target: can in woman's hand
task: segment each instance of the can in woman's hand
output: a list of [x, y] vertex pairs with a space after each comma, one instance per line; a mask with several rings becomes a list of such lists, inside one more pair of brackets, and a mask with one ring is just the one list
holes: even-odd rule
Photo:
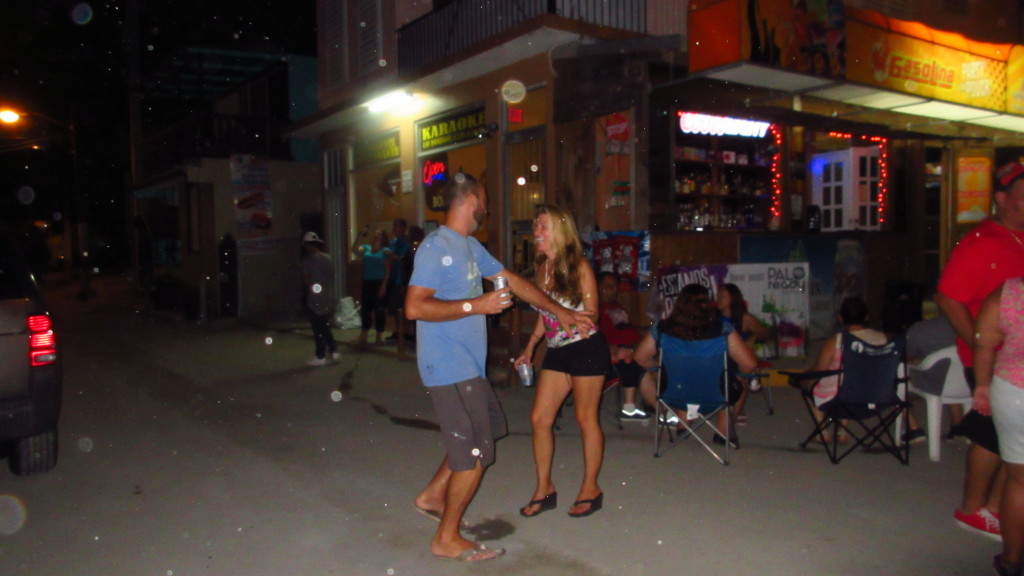
[[521, 384], [525, 387], [531, 387], [533, 384], [533, 368], [531, 364], [527, 363], [519, 364], [518, 371]]

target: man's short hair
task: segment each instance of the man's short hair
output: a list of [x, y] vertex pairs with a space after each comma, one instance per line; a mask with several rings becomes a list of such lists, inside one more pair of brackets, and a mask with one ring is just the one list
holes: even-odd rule
[[446, 211], [470, 194], [475, 194], [480, 185], [476, 179], [470, 175], [460, 171], [454, 175], [445, 185], [442, 191], [442, 197], [444, 204], [444, 210]]

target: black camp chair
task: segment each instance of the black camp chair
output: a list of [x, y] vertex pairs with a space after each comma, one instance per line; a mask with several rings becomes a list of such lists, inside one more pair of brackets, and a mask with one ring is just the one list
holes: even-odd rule
[[[893, 426], [902, 418], [900, 429], [906, 429], [908, 403], [906, 394], [908, 382], [905, 360], [906, 338], [901, 335], [880, 346], [874, 346], [846, 332], [842, 334], [842, 358], [839, 370], [796, 372], [781, 372], [790, 378], [790, 384], [801, 389], [805, 403], [814, 423], [814, 389], [823, 377], [838, 375], [839, 383], [837, 396], [817, 408], [825, 415], [800, 445], [802, 449], [817, 438], [823, 443], [831, 463], [836, 464], [859, 447], [870, 449], [878, 447], [885, 449], [903, 464], [909, 464], [909, 444], [894, 437]], [[852, 442], [840, 454], [840, 433], [848, 434]], [[813, 381], [812, 385], [801, 385], [806, 381]], [[831, 438], [826, 437], [826, 432], [831, 432]]]

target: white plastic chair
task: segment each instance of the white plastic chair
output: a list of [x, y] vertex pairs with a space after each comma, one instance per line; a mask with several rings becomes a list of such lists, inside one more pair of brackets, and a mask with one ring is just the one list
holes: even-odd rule
[[[961, 404], [965, 412], [970, 409], [972, 396], [963, 371], [963, 366], [954, 345], [936, 351], [928, 355], [920, 362], [911, 366], [911, 380], [909, 391], [923, 398], [926, 402], [927, 418], [927, 436], [929, 448], [929, 459], [936, 462], [940, 460], [942, 409], [944, 404]], [[917, 385], [916, 379], [921, 378], [921, 372], [929, 369], [942, 360], [950, 360], [940, 395], [922, 391]]]

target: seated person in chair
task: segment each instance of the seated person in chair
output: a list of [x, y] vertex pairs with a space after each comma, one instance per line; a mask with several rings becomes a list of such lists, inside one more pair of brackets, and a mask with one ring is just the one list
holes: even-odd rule
[[[716, 299], [716, 303], [724, 321], [730, 323], [739, 334], [744, 343], [754, 352], [756, 340], [766, 339], [771, 333], [770, 329], [748, 311], [748, 307], [741, 290], [736, 284], [726, 283], [719, 289]], [[742, 391], [735, 405], [736, 416], [739, 423], [746, 423], [745, 404], [752, 387], [753, 374], [744, 372], [733, 375], [742, 387]]]
[[[721, 322], [711, 302], [709, 290], [700, 284], [690, 284], [683, 287], [668, 317], [656, 324], [642, 340], [636, 351], [636, 361], [645, 366], [657, 366], [658, 334], [664, 334], [691, 341], [714, 339], [727, 332], [727, 344], [728, 356], [737, 366], [740, 371], [748, 373], [756, 370], [757, 360], [752, 350], [744, 343], [739, 334], [729, 325]], [[641, 383], [640, 390], [642, 396], [649, 405], [657, 406], [656, 387], [658, 383], [653, 372], [648, 372]], [[729, 411], [719, 412], [719, 429], [725, 430]], [[679, 422], [678, 418], [686, 418], [686, 410], [677, 410], [676, 419], [669, 418], [669, 422]], [[730, 438], [731, 442], [738, 448], [737, 438]], [[715, 438], [716, 442], [724, 442], [724, 439]]]
[[[839, 318], [844, 330], [826, 340], [811, 371], [838, 370], [842, 363], [842, 333], [848, 333], [874, 346], [884, 345], [890, 340], [886, 334], [867, 326], [868, 312], [867, 304], [860, 297], [853, 296], [845, 298], [840, 306]], [[819, 407], [834, 398], [838, 392], [839, 376], [830, 376], [822, 379], [815, 387], [816, 380], [801, 380], [801, 385], [807, 391], [813, 386], [815, 406]], [[817, 422], [821, 422], [824, 414], [815, 408], [814, 412]], [[839, 442], [844, 442], [848, 439], [841, 432], [838, 438]], [[908, 434], [916, 430], [920, 433], [920, 429], [914, 424]]]
[[618, 377], [622, 388], [623, 405], [618, 417], [626, 419], [645, 419], [649, 417], [642, 407], [636, 406], [636, 390], [646, 372], [645, 368], [636, 363], [633, 353], [643, 336], [639, 329], [631, 324], [627, 311], [618, 301], [620, 277], [614, 272], [602, 272], [597, 275], [599, 296], [600, 316], [599, 328], [608, 342], [613, 366], [610, 378]]

